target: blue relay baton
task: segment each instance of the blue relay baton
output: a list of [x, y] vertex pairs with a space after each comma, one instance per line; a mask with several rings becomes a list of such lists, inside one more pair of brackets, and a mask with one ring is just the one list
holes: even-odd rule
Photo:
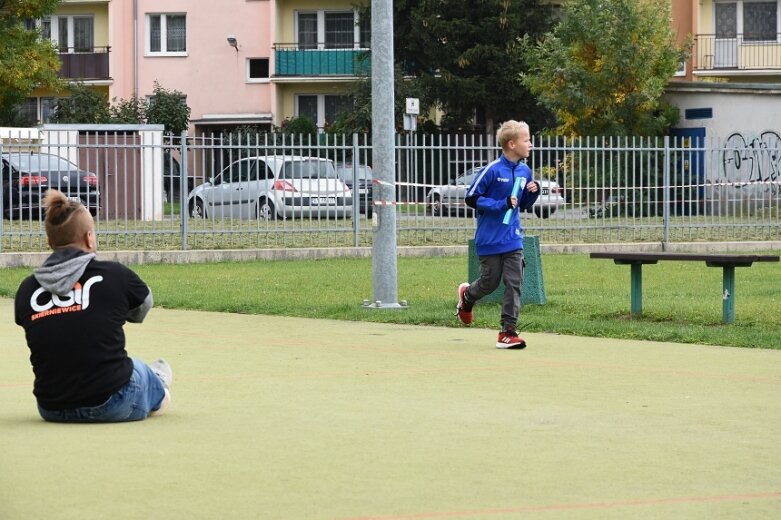
[[[526, 184], [526, 179], [523, 177], [516, 177], [514, 183], [512, 191], [512, 197], [518, 197], [518, 193], [524, 189]], [[509, 208], [505, 213], [503, 220], [503, 224], [507, 225], [510, 221], [512, 214], [514, 208]]]

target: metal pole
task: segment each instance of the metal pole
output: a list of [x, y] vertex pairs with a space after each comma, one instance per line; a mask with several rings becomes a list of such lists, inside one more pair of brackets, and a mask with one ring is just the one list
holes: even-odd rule
[[393, 30], [393, 11], [392, 0], [372, 0], [371, 8], [372, 76], [372, 133], [374, 200], [382, 203], [374, 206], [372, 222], [373, 232], [372, 262], [373, 266], [373, 297], [371, 302], [364, 300], [364, 308], [397, 308], [406, 307], [406, 302], [397, 303], [397, 273], [395, 184], [395, 140]]
[[[189, 171], [187, 141], [187, 131], [182, 131], [180, 138], [180, 170], [179, 193], [181, 229], [182, 250], [189, 250], [188, 240], [189, 208], [187, 202], [187, 194], [189, 194]], [[173, 188], [171, 185], [171, 191], [173, 194]], [[173, 195], [170, 200], [173, 201]]]
[[663, 191], [663, 240], [662, 247], [663, 251], [669, 250], [668, 249], [670, 238], [670, 184], [671, 180], [670, 169], [670, 140], [669, 136], [664, 136]]

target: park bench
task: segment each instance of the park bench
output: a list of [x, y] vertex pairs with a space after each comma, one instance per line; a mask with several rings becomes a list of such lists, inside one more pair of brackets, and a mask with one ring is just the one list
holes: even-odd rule
[[735, 267], [749, 267], [755, 262], [779, 262], [779, 255], [687, 253], [659, 252], [592, 252], [589, 258], [600, 259], [612, 259], [617, 265], [631, 265], [631, 315], [638, 315], [642, 314], [642, 266], [646, 264], [656, 264], [660, 261], [702, 261], [709, 267], [723, 267], [723, 291], [722, 295], [723, 323], [729, 324], [734, 322], [735, 272]]

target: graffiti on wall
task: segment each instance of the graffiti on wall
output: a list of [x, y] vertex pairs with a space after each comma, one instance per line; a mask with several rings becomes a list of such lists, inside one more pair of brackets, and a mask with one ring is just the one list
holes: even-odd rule
[[731, 134], [726, 141], [722, 155], [722, 172], [726, 181], [737, 189], [749, 189], [756, 194], [762, 193], [776, 195], [780, 192], [779, 185], [781, 181], [781, 137], [776, 131], [766, 131], [757, 136], [745, 136], [739, 132]]

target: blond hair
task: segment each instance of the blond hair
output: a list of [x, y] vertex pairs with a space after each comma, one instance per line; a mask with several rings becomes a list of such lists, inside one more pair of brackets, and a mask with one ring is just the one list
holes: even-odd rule
[[524, 130], [528, 133], [529, 131], [529, 126], [526, 122], [513, 120], [508, 120], [501, 125], [497, 132], [497, 140], [501, 148], [504, 150], [509, 142], [517, 139]]
[[81, 212], [87, 209], [79, 202], [71, 200], [58, 190], [51, 189], [46, 192], [43, 203], [46, 212], [45, 219], [45, 227], [50, 246], [56, 248], [75, 243], [86, 233], [91, 230], [90, 223]]

